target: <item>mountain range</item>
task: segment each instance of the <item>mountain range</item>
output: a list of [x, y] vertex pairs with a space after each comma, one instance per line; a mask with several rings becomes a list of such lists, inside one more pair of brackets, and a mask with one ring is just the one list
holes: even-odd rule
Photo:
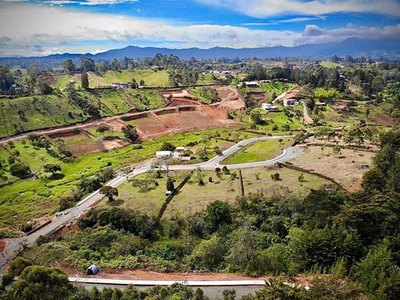
[[[223, 57], [244, 59], [245, 58], [259, 58], [263, 59], [281, 57], [295, 58], [325, 59], [335, 55], [342, 57], [349, 55], [356, 57], [363, 57], [394, 59], [400, 59], [400, 39], [368, 40], [364, 40], [357, 38], [350, 38], [338, 43], [314, 44], [309, 44], [292, 47], [276, 46], [278, 47], [250, 48], [242, 48], [240, 49], [216, 47], [208, 49], [191, 48], [183, 49], [175, 49], [151, 47], [144, 47], [130, 46], [120, 49], [115, 49], [96, 54], [84, 54], [96, 61], [104, 60], [109, 61], [113, 58], [121, 59], [126, 56], [132, 58], [154, 57], [158, 53], [165, 55], [175, 55], [182, 59], [188, 59], [192, 57], [199, 59], [214, 59]], [[57, 54], [41, 57], [28, 57], [0, 58], [0, 62], [7, 60], [33, 60], [37, 61], [46, 60], [55, 61], [69, 59], [78, 60], [81, 54], [67, 54]]]

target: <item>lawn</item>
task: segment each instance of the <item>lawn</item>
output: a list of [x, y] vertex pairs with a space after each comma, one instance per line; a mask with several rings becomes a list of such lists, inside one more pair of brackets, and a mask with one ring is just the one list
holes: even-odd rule
[[[207, 204], [216, 200], [222, 200], [234, 205], [238, 205], [236, 199], [239, 195], [240, 185], [239, 179], [231, 180], [231, 175], [221, 175], [221, 178], [217, 177], [215, 172], [203, 172], [205, 185], [201, 186], [197, 184], [197, 175], [195, 171], [190, 180], [181, 190], [169, 205], [164, 215], [165, 219], [178, 213], [185, 216], [193, 214], [206, 208]], [[305, 181], [301, 183], [298, 179], [301, 173], [290, 169], [271, 169], [261, 168], [242, 169], [245, 194], [263, 189], [267, 191], [271, 196], [275, 194], [280, 195], [284, 194], [303, 195], [307, 194], [311, 188], [316, 189], [329, 182], [318, 177], [304, 173]], [[119, 189], [119, 198], [123, 201], [118, 201], [122, 207], [129, 207], [133, 209], [148, 213], [150, 215], [157, 215], [162, 204], [165, 200], [166, 182], [167, 175], [163, 174], [163, 178], [157, 180], [159, 185], [148, 192], [141, 193], [138, 188], [132, 186], [131, 182], [124, 183]], [[176, 180], [175, 186], [179, 184], [187, 173], [185, 172], [170, 172], [170, 176]], [[281, 180], [275, 181], [271, 179], [271, 175], [279, 172]], [[105, 198], [99, 205], [109, 207], [110, 203]], [[238, 170], [230, 172], [238, 174]], [[214, 181], [209, 183], [209, 177]], [[148, 175], [141, 175], [143, 179]], [[259, 179], [255, 178], [257, 173]]]
[[258, 141], [254, 143], [248, 145], [244, 147], [223, 161], [222, 164], [228, 165], [231, 164], [238, 164], [245, 163], [262, 161], [271, 159], [277, 156], [281, 153], [281, 149], [287, 147], [293, 143], [293, 139], [290, 138], [286, 139], [282, 139], [282, 143], [277, 140], [272, 140]]
[[97, 91], [94, 90], [90, 92], [97, 98], [100, 99], [101, 103], [105, 106], [114, 114], [126, 113], [135, 108], [135, 106], [129, 98], [122, 89], [106, 89], [108, 90]]

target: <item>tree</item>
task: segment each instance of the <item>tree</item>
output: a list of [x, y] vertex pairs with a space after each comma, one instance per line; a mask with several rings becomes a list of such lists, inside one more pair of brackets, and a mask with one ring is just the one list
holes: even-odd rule
[[210, 224], [212, 228], [217, 229], [220, 225], [224, 224], [228, 224], [231, 223], [231, 211], [229, 206], [225, 202], [218, 200], [215, 201], [208, 204], [206, 209], [207, 213], [207, 217], [206, 218], [207, 220]]
[[142, 78], [140, 81], [140, 86], [144, 86], [145, 84], [145, 82]]
[[133, 77], [131, 81], [132, 85], [132, 89], [137, 89], [139, 86], [137, 82]]
[[13, 83], [15, 82], [13, 77], [8, 67], [4, 66], [0, 66], [0, 93], [6, 93], [11, 88]]
[[107, 72], [107, 67], [104, 61], [102, 61], [98, 63], [97, 68], [98, 72], [99, 72], [103, 74]]
[[66, 60], [65, 60], [63, 65], [64, 69], [64, 71], [65, 73], [70, 74], [76, 71], [76, 65], [73, 63], [72, 59], [68, 59]]
[[95, 64], [93, 60], [94, 59], [89, 58], [84, 55], [82, 55], [80, 56], [81, 70], [84, 72], [90, 72], [90, 71], [94, 72], [95, 70]]
[[8, 274], [12, 275], [13, 277], [20, 276], [22, 272], [23, 272], [25, 268], [32, 265], [32, 262], [22, 257], [17, 257], [15, 260], [11, 261], [9, 265]]
[[96, 133], [97, 132], [101, 133], [104, 138], [104, 134], [105, 132], [110, 130], [111, 129], [108, 125], [104, 124], [102, 124], [96, 129]]
[[27, 176], [31, 174], [31, 170], [30, 167], [24, 164], [18, 162], [13, 164], [10, 167], [10, 171], [13, 176], [16, 176], [21, 178]]
[[42, 300], [63, 299], [67, 299], [71, 294], [73, 290], [73, 286], [69, 282], [68, 277], [60, 268], [48, 268], [41, 266], [27, 266], [18, 279], [14, 284], [10, 292], [11, 299], [32, 300]]
[[126, 139], [131, 141], [131, 143], [135, 143], [138, 139], [139, 136], [137, 132], [136, 128], [129, 124], [126, 126], [122, 127], [122, 132], [123, 132]]
[[89, 81], [88, 76], [86, 72], [83, 72], [81, 76], [81, 85], [83, 89], [88, 89], [89, 87]]
[[171, 144], [173, 143], [168, 142], [164, 142], [161, 144], [160, 151], [174, 151], [176, 149], [175, 145]]
[[171, 177], [168, 177], [166, 184], [166, 187], [167, 191], [173, 191], [175, 189], [173, 181]]
[[53, 173], [51, 174], [54, 175], [57, 171], [61, 171], [62, 170], [59, 164], [46, 164], [44, 167], [45, 172]]
[[113, 201], [114, 200], [114, 196], [118, 196], [118, 189], [110, 186], [105, 185], [107, 186], [103, 186], [100, 190], [99, 193], [105, 195], [107, 198], [108, 196], [109, 201]]

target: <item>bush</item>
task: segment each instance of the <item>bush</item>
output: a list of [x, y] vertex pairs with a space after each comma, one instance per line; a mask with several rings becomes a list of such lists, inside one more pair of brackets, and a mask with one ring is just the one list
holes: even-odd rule
[[30, 167], [21, 163], [15, 163], [10, 166], [10, 171], [13, 176], [20, 177], [24, 177], [32, 173]]

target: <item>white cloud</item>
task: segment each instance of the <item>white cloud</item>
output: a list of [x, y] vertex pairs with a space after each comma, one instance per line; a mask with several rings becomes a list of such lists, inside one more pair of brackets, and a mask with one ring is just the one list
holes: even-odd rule
[[251, 30], [243, 27], [211, 25], [174, 26], [159, 20], [153, 20], [103, 14], [94, 14], [72, 11], [58, 7], [25, 5], [4, 6], [0, 11], [0, 35], [3, 45], [15, 48], [27, 46], [40, 45], [44, 48], [57, 46], [67, 48], [67, 45], [89, 41], [93, 43], [91, 52], [99, 47], [95, 42], [104, 41], [124, 42], [128, 44], [142, 44], [154, 45], [155, 43], [180, 45], [180, 48], [192, 47], [207, 48], [217, 46], [238, 48], [271, 46], [278, 45], [292, 45], [293, 39], [300, 38], [300, 34], [290, 31], [258, 30]]
[[323, 29], [315, 25], [307, 25], [304, 32], [303, 31], [302, 37], [295, 40], [294, 43], [296, 45], [308, 43], [320, 43], [337, 42], [342, 41], [348, 38], [355, 37], [362, 39], [382, 39], [386, 38], [395, 39], [400, 39], [400, 23], [396, 26], [386, 26], [382, 28], [370, 27], [365, 27], [363, 26], [357, 27], [349, 23], [347, 27], [335, 29], [331, 30]]
[[309, 1], [289, 0], [255, 0], [251, 1], [247, 0], [195, 0], [198, 2], [206, 5], [220, 7], [238, 12], [250, 16], [260, 18], [285, 14], [308, 15], [322, 15], [341, 12], [363, 12], [378, 13], [397, 16], [400, 16], [400, 3], [395, 0], [313, 0]]
[[273, 25], [277, 25], [281, 23], [296, 23], [309, 21], [318, 20], [325, 20], [326, 18], [326, 16], [320, 16], [318, 17], [299, 17], [295, 18], [287, 19], [272, 21], [268, 22], [244, 23], [241, 25], [248, 26], [260, 26]]

